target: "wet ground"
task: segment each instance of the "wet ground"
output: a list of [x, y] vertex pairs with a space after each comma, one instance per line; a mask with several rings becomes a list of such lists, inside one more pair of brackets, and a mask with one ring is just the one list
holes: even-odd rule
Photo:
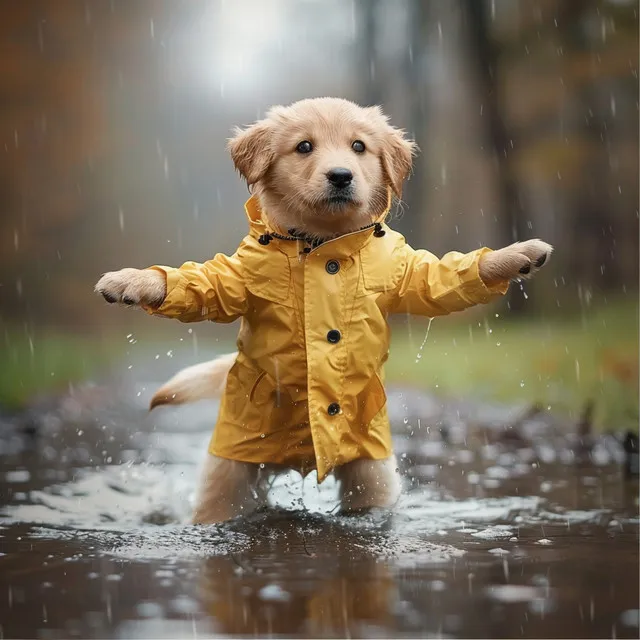
[[526, 407], [492, 407], [440, 401], [418, 392], [390, 392], [389, 404], [406, 490], [394, 513], [349, 518], [335, 515], [335, 486], [328, 481], [320, 487], [293, 474], [276, 479], [272, 491], [273, 508], [221, 526], [193, 527], [185, 524], [216, 406], [206, 404], [147, 416], [148, 390], [128, 387], [106, 403], [104, 389], [85, 387], [64, 398], [35, 405], [23, 414], [0, 416], [0, 637], [19, 638], [281, 636], [308, 637], [639, 637], [638, 543], [638, 479], [624, 479], [622, 446], [614, 436], [578, 439], [557, 418]]

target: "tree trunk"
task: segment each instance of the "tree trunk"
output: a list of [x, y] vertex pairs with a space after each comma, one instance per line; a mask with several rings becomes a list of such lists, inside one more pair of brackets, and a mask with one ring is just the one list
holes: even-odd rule
[[[487, 141], [494, 153], [498, 169], [500, 204], [500, 210], [496, 213], [500, 226], [498, 235], [501, 245], [507, 245], [521, 239], [525, 239], [522, 206], [517, 183], [509, 164], [510, 136], [501, 114], [501, 108], [497, 90], [496, 76], [498, 55], [490, 34], [490, 27], [487, 17], [486, 4], [484, 0], [460, 0], [466, 21], [469, 35], [468, 54], [477, 69], [486, 123]], [[519, 314], [524, 308], [524, 297], [519, 287], [512, 287], [508, 295], [509, 308]]]

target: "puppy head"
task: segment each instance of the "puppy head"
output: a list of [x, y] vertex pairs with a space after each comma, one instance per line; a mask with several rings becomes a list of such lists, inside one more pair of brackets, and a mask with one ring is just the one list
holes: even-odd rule
[[319, 237], [331, 237], [352, 231], [380, 217], [387, 207], [389, 188], [400, 199], [404, 180], [410, 172], [416, 145], [404, 137], [404, 132], [391, 126], [379, 107], [362, 108], [347, 100], [331, 98], [300, 100], [289, 107], [273, 107], [264, 119], [243, 130], [237, 130], [229, 143], [229, 149], [237, 170], [254, 189], [270, 222], [280, 229], [293, 229]]

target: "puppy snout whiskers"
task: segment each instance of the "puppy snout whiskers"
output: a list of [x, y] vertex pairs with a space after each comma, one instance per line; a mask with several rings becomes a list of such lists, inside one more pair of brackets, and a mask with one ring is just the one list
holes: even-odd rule
[[334, 187], [338, 189], [343, 189], [349, 186], [353, 179], [353, 173], [349, 169], [343, 168], [333, 168], [327, 172], [326, 176], [328, 180], [332, 185]]

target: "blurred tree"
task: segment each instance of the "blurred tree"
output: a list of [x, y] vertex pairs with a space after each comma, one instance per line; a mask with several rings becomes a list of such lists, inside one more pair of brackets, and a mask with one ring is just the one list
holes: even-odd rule
[[360, 49], [360, 59], [358, 67], [364, 72], [363, 103], [369, 105], [382, 104], [381, 84], [376, 78], [379, 66], [377, 41], [380, 33], [379, 26], [380, 0], [367, 0], [358, 2], [357, 7], [359, 15], [358, 22], [362, 24], [362, 33]]
[[[111, 204], [108, 192], [114, 189], [105, 170], [127, 129], [112, 130], [113, 87], [122, 77], [121, 68], [136, 76], [137, 89], [143, 91], [155, 85], [158, 77], [149, 72], [152, 50], [146, 56], [132, 55], [154, 9], [161, 13], [165, 0], [154, 4], [72, 0], [16, 2], [0, 0], [0, 129], [4, 153], [0, 154], [0, 189], [2, 212], [0, 219], [0, 261], [2, 293], [2, 314], [5, 320], [28, 317], [30, 322], [45, 314], [51, 322], [58, 316], [67, 323], [85, 323], [88, 310], [81, 302], [90, 276], [86, 271], [102, 235], [100, 212]], [[88, 262], [80, 267], [70, 262], [71, 255]]]
[[[425, 95], [426, 84], [425, 79], [426, 54], [430, 38], [429, 19], [432, 15], [432, 2], [425, 0], [412, 0], [409, 9], [409, 39], [404, 61], [403, 75], [406, 83], [409, 120], [411, 129], [409, 133], [418, 142], [426, 139], [428, 116]], [[415, 205], [414, 211], [418, 212], [427, 210], [429, 206], [428, 199], [428, 192], [422, 179], [413, 179], [410, 175], [403, 194], [403, 200]]]
[[[555, 259], [581, 287], [609, 290], [637, 284], [637, 274], [630, 268], [638, 253], [637, 193], [638, 189], [638, 125], [637, 102], [632, 110], [638, 90], [637, 61], [638, 43], [637, 4], [590, 0], [542, 0], [513, 2], [461, 0], [469, 34], [468, 54], [476, 69], [486, 116], [486, 132], [497, 163], [501, 198], [498, 214], [503, 243], [552, 231], [561, 250]], [[522, 294], [514, 288], [510, 300], [512, 310], [522, 309]]]
[[[461, 0], [462, 8], [466, 12], [468, 33], [468, 48], [470, 59], [477, 69], [477, 77], [484, 111], [488, 144], [492, 151], [498, 170], [498, 182], [500, 195], [499, 208], [495, 213], [499, 221], [498, 232], [498, 246], [504, 246], [527, 237], [523, 217], [523, 209], [515, 174], [510, 170], [509, 161], [512, 137], [509, 133], [502, 115], [503, 111], [499, 98], [496, 74], [499, 54], [497, 46], [492, 37], [488, 13], [488, 4], [483, 0]], [[515, 286], [509, 290], [509, 306], [512, 311], [518, 313], [524, 309], [524, 299], [521, 292]]]

